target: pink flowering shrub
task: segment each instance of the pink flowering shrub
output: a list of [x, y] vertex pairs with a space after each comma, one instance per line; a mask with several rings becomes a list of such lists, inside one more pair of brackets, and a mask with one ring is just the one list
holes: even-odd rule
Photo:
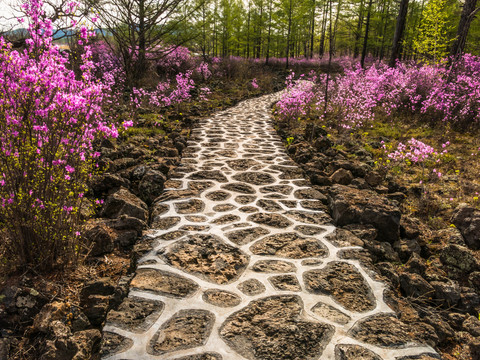
[[306, 79], [303, 73], [299, 79], [295, 80], [295, 73], [291, 72], [287, 77], [286, 82], [286, 89], [279, 100], [275, 105], [275, 113], [279, 118], [281, 120], [289, 123], [301, 116], [307, 116], [312, 109], [313, 103], [319, 93], [316, 88], [316, 83], [315, 85], [316, 77], [314, 76]]
[[443, 174], [436, 168], [448, 152], [447, 147], [450, 143], [448, 141], [442, 145], [442, 151], [438, 151], [433, 147], [422, 142], [414, 138], [410, 138], [406, 144], [399, 142], [393, 150], [390, 144], [389, 146], [382, 142], [382, 145], [387, 157], [386, 164], [388, 166], [394, 165], [399, 167], [408, 166], [421, 166], [421, 175], [420, 184], [422, 185], [423, 193], [425, 193], [425, 180], [431, 180], [430, 177], [425, 178], [425, 169], [431, 169], [431, 173], [434, 179], [442, 178]]
[[[38, 269], [47, 269], [60, 263], [66, 263], [79, 253], [78, 228], [86, 187], [86, 182], [96, 168], [96, 158], [100, 155], [93, 150], [93, 141], [100, 136], [117, 137], [117, 128], [103, 116], [102, 106], [109, 89], [95, 78], [91, 53], [87, 46], [82, 56], [81, 76], [76, 77], [67, 60], [52, 43], [52, 24], [43, 17], [42, 0], [29, 0], [23, 7], [29, 18], [29, 38], [23, 51], [12, 50], [10, 45], [0, 38], [0, 168], [0, 222], [7, 231], [12, 242], [10, 259]], [[81, 28], [80, 39], [86, 44], [90, 35], [87, 29]]]
[[[345, 61], [341, 62], [345, 65], [344, 73], [331, 76], [328, 91], [327, 115], [338, 120], [337, 125], [344, 128], [353, 128], [361, 126], [370, 126], [373, 120], [379, 115], [394, 116], [398, 114], [405, 114], [412, 118], [430, 122], [435, 125], [447, 123], [459, 127], [479, 126], [480, 120], [480, 58], [466, 54], [452, 70], [445, 65], [420, 65], [413, 63], [398, 63], [396, 67], [392, 68], [382, 63], [375, 63], [364, 70], [358, 65], [352, 65]], [[316, 108], [324, 110], [325, 76], [316, 78], [315, 90], [302, 90], [300, 84], [295, 91], [287, 88], [289, 95], [285, 95], [280, 116], [293, 118], [299, 114], [309, 113]], [[325, 115], [322, 110], [319, 114], [320, 119]]]

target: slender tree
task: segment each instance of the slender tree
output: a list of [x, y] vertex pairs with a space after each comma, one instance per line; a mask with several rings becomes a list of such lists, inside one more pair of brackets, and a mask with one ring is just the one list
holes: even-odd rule
[[405, 26], [408, 9], [409, 0], [401, 0], [398, 14], [397, 18], [395, 31], [392, 48], [390, 61], [389, 65], [393, 68], [396, 64], [396, 62], [399, 57], [401, 50], [403, 35], [405, 28]]

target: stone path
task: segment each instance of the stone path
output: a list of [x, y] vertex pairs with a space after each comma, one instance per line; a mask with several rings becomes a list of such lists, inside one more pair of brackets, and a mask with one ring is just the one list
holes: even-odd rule
[[356, 260], [347, 259], [347, 251], [358, 250], [354, 236], [332, 226], [330, 217], [322, 211], [322, 195], [310, 187], [300, 171], [285, 153], [283, 145], [271, 125], [270, 106], [278, 95], [271, 95], [243, 102], [202, 122], [191, 138], [182, 162], [154, 208], [150, 246], [147, 241], [127, 298], [118, 309], [109, 313], [104, 330], [106, 343], [103, 348], [104, 359], [180, 359], [184, 360], [289, 359], [418, 359], [436, 357], [434, 349], [420, 343], [394, 315], [383, 299], [384, 285]]

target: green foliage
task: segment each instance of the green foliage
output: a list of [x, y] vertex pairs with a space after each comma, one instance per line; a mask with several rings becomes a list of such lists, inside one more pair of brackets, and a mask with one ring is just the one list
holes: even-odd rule
[[434, 63], [438, 63], [447, 56], [449, 47], [452, 40], [448, 35], [450, 28], [448, 21], [447, 4], [447, 0], [430, 0], [422, 11], [422, 20], [418, 32], [418, 37], [414, 42], [414, 47], [422, 57], [426, 60]]

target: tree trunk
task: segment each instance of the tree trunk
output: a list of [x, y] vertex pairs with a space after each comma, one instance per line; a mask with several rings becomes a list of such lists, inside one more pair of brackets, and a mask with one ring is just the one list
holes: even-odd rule
[[272, 6], [273, 0], [269, 0], [269, 20], [268, 33], [267, 42], [266, 55], [266, 59], [265, 64], [268, 65], [270, 49], [271, 33], [272, 15]]
[[371, 13], [372, 2], [374, 1], [370, 0], [369, 1], [368, 10], [367, 15], [366, 26], [364, 39], [362, 52], [361, 61], [361, 67], [364, 68], [365, 59], [367, 51], [368, 39], [369, 30]]
[[314, 40], [315, 22], [315, 16], [316, 4], [316, 0], [313, 0], [312, 5], [313, 5], [312, 14], [311, 24], [310, 43], [310, 56], [311, 60], [313, 58], [314, 44]]
[[289, 66], [290, 46], [291, 24], [292, 26], [292, 4], [293, 0], [289, 0], [289, 4], [288, 21], [287, 39], [286, 54], [286, 68], [290, 67]]
[[395, 67], [398, 58], [401, 51], [402, 40], [405, 27], [406, 20], [409, 0], [401, 0], [399, 11], [397, 18], [396, 26], [393, 43], [391, 57], [389, 65], [392, 67]]
[[458, 26], [456, 38], [453, 44], [451, 49], [450, 54], [456, 60], [458, 60], [464, 51], [469, 30], [471, 22], [472, 22], [480, 8], [476, 8], [478, 0], [465, 0]]
[[354, 52], [353, 57], [356, 58], [359, 56], [359, 43], [361, 36], [361, 30], [363, 26], [363, 21], [364, 11], [363, 7], [364, 3], [363, 0], [361, 0], [360, 4], [358, 21], [355, 35]]

